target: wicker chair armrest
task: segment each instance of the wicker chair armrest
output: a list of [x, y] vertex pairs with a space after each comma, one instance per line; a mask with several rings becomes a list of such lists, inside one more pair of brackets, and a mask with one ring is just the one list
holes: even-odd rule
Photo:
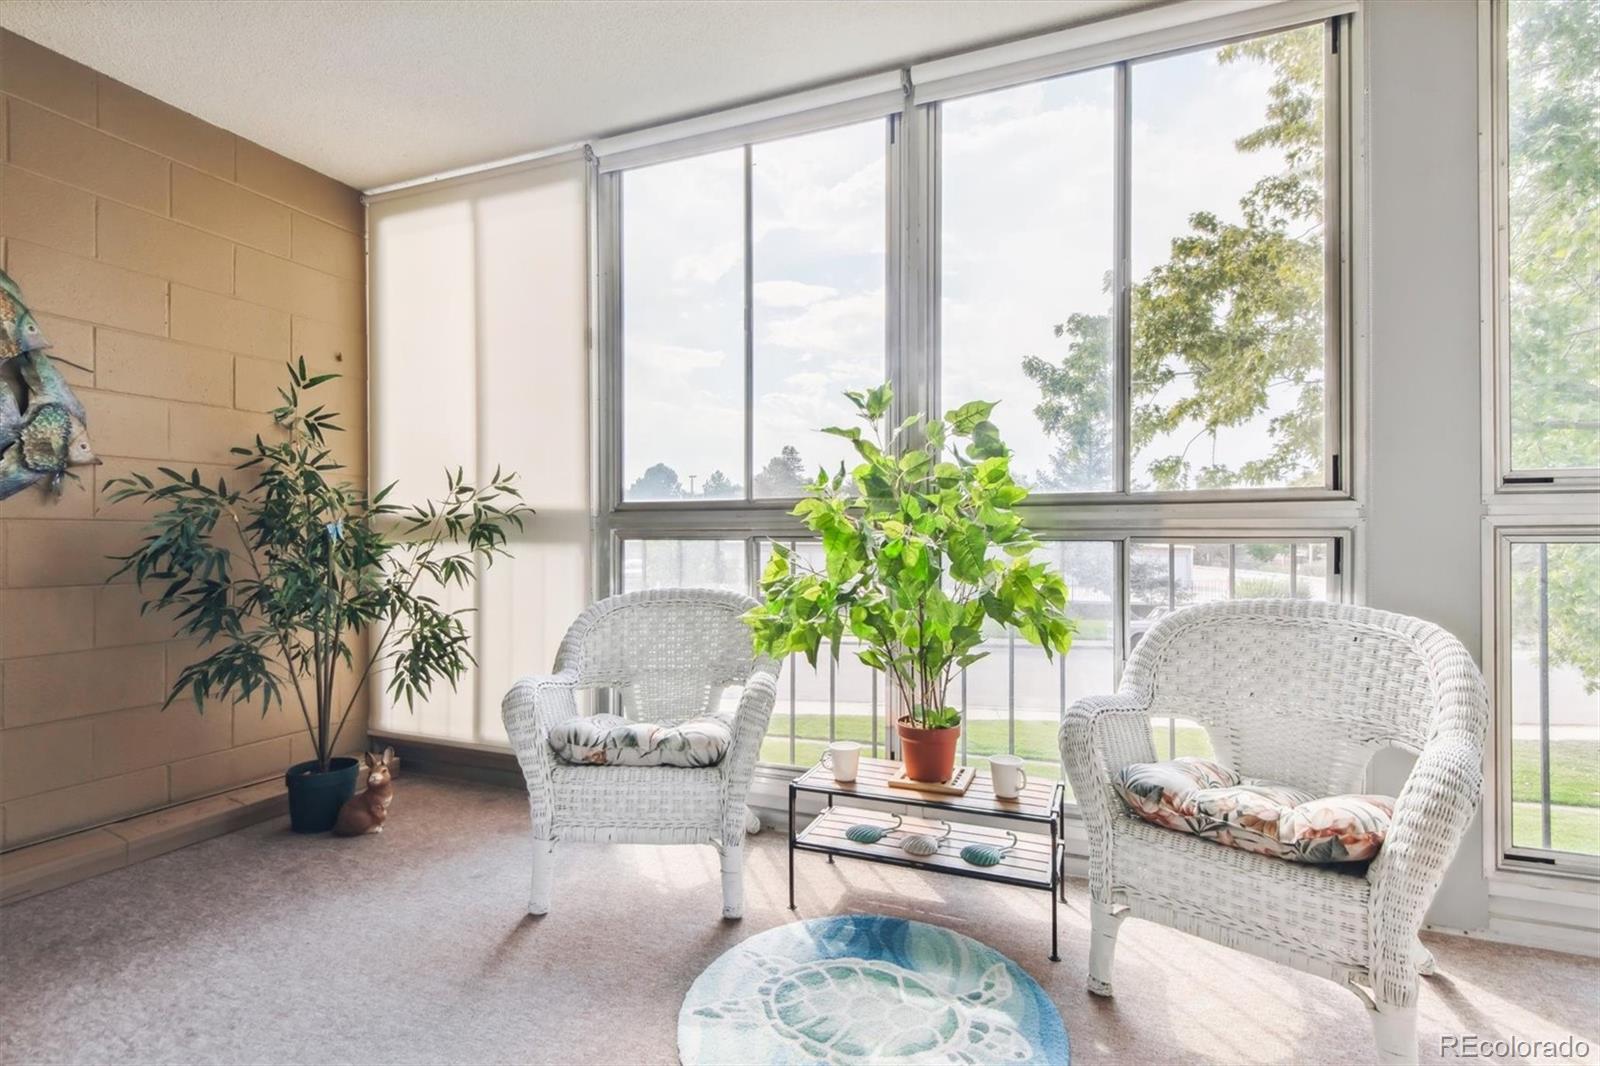
[[577, 716], [576, 691], [578, 676], [573, 670], [552, 675], [525, 677], [515, 683], [502, 700], [502, 717], [511, 745], [525, 776], [529, 793], [531, 814], [535, 836], [549, 837], [554, 803], [551, 782], [552, 757], [547, 742], [548, 731], [559, 722]]
[[1483, 785], [1481, 745], [1464, 736], [1446, 734], [1431, 741], [1420, 754], [1397, 799], [1391, 827], [1381, 851], [1367, 872], [1372, 885], [1372, 978], [1380, 1000], [1404, 1005], [1414, 998], [1416, 985], [1413, 949], [1422, 920], [1477, 808]]
[[1124, 691], [1115, 695], [1090, 697], [1079, 700], [1067, 709], [1058, 735], [1062, 759], [1080, 804], [1095, 785], [1106, 787], [1117, 772], [1131, 763], [1153, 761], [1155, 757], [1147, 701], [1136, 694]]
[[1097, 902], [1110, 902], [1111, 880], [1112, 826], [1120, 802], [1111, 785], [1112, 775], [1130, 763], [1154, 760], [1148, 697], [1126, 689], [1116, 695], [1091, 697], [1077, 701], [1066, 711], [1059, 734], [1060, 754], [1084, 823], [1090, 851], [1090, 893]]
[[733, 742], [723, 762], [723, 816], [725, 837], [737, 840], [743, 832], [745, 802], [759, 754], [775, 704], [779, 665], [770, 659], [762, 659], [757, 661], [745, 686], [736, 712]]

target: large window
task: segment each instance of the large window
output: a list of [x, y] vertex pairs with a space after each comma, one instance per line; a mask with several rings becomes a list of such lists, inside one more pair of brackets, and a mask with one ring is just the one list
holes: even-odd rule
[[879, 120], [641, 168], [622, 174], [622, 498], [629, 502], [794, 498], [820, 466], [837, 467], [846, 449], [818, 429], [849, 418], [843, 390], [875, 386], [885, 377], [886, 205], [886, 122]]
[[[1114, 691], [1127, 655], [1159, 616], [1186, 604], [1265, 596], [1344, 600], [1346, 581], [1339, 562], [1345, 541], [1341, 536], [1276, 540], [1151, 540], [1128, 537], [1111, 540], [1048, 540], [1039, 553], [1064, 575], [1070, 590], [1069, 612], [1079, 627], [1070, 653], [1053, 661], [1016, 634], [995, 626], [977, 650], [987, 656], [962, 672], [950, 695], [964, 715], [960, 761], [982, 766], [990, 755], [1011, 753], [1023, 756], [1030, 774], [1045, 780], [1060, 776], [1057, 735], [1062, 712], [1081, 697]], [[786, 662], [761, 758], [771, 765], [803, 767], [817, 762], [830, 739], [856, 740], [878, 755], [890, 750], [881, 678], [855, 659], [856, 642], [845, 640], [837, 663], [823, 653], [814, 669], [798, 654]], [[621, 541], [619, 583], [623, 591], [672, 585], [702, 585], [756, 592], [756, 578], [770, 557], [773, 539], [626, 538]], [[1165, 719], [1153, 724], [1156, 750], [1169, 756], [1212, 752], [1204, 730], [1193, 721]], [[781, 538], [811, 566], [821, 566], [822, 555], [815, 541]], [[746, 557], [757, 560], [757, 569], [746, 569]]]
[[1498, 246], [1500, 334], [1501, 471], [1506, 482], [1519, 486], [1600, 485], [1600, 161], [1600, 7], [1593, 3], [1548, 3], [1541, 0], [1511, 0], [1496, 7], [1500, 74], [1496, 87], [1500, 110], [1497, 212], [1503, 237]]
[[1097, 70], [947, 102], [941, 105], [941, 333], [943, 406], [954, 407], [973, 399], [1000, 400], [993, 417], [1014, 453], [1013, 470], [1018, 480], [1044, 492], [1110, 491], [1116, 488], [1113, 448], [1113, 359], [1111, 339], [1114, 190], [1113, 71]]
[[1485, 391], [1493, 397], [1492, 417], [1486, 427], [1488, 600], [1485, 668], [1493, 680], [1497, 817], [1492, 820], [1492, 856], [1501, 869], [1600, 875], [1600, 527], [1600, 211], [1600, 4], [1496, 0], [1483, 9], [1490, 47], [1486, 122], [1494, 163], [1484, 186], [1494, 220], [1485, 248], [1488, 317]]
[[[1004, 74], [876, 97], [879, 116], [809, 109], [599, 159], [599, 250], [602, 407], [601, 529], [609, 591], [688, 583], [754, 591], [774, 542], [821, 561], [790, 505], [819, 470], [854, 464], [846, 442], [819, 430], [855, 421], [842, 392], [889, 380], [896, 393], [894, 420], [986, 398], [1012, 454], [1013, 473], [1034, 492], [1025, 507], [1044, 554], [1066, 576], [1078, 632], [1070, 654], [1053, 662], [1019, 636], [996, 627], [949, 694], [964, 716], [960, 758], [978, 766], [997, 753], [1021, 754], [1035, 778], [1059, 777], [1058, 723], [1072, 701], [1116, 689], [1127, 657], [1159, 617], [1188, 604], [1237, 597], [1284, 596], [1344, 600], [1355, 586], [1345, 566], [1362, 518], [1345, 477], [1346, 307], [1348, 117], [1340, 18], [1296, 25], [1263, 23], [1148, 48], [1007, 80]], [[895, 742], [883, 681], [845, 645], [837, 661], [786, 663], [762, 758], [775, 767], [809, 766], [838, 737], [889, 755]], [[1210, 750], [1204, 732], [1191, 721], [1156, 722], [1158, 750], [1178, 754]]]
[[1600, 868], [1600, 754], [1600, 536], [1573, 534], [1511, 534], [1503, 537], [1501, 559], [1504, 618], [1501, 652], [1502, 765], [1505, 769], [1502, 796], [1509, 804], [1503, 827], [1508, 853], [1522, 857], [1582, 857], [1591, 868]]
[[744, 469], [745, 328], [744, 152], [735, 150], [628, 172], [624, 191], [631, 208], [623, 217], [624, 329], [625, 371], [623, 465], [626, 499], [644, 501], [727, 494]]
[[995, 419], [1016, 451], [1016, 473], [1042, 492], [1336, 489], [1339, 417], [1333, 388], [1339, 372], [1338, 272], [1328, 270], [1330, 219], [1338, 219], [1338, 168], [1330, 164], [1333, 30], [1317, 24], [1219, 46], [1165, 55], [946, 102], [940, 106], [942, 394], [947, 407], [978, 397], [1003, 401]]

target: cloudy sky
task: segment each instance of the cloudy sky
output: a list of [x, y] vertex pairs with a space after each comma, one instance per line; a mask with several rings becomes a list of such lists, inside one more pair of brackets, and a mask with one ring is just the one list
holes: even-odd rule
[[[943, 104], [942, 385], [946, 407], [975, 397], [1002, 401], [995, 415], [1024, 475], [1045, 466], [1051, 447], [1031, 411], [1039, 392], [1020, 371], [1024, 356], [1060, 357], [1065, 349], [1052, 330], [1074, 312], [1104, 314], [1110, 306], [1103, 284], [1112, 262], [1112, 75], [1101, 69]], [[798, 447], [809, 468], [837, 465], [844, 444], [815, 430], [851, 418], [842, 389], [867, 387], [884, 379], [886, 122], [880, 120], [753, 147], [754, 461], [757, 470], [786, 443]], [[624, 178], [625, 482], [660, 461], [700, 483], [715, 469], [743, 481], [742, 149], [629, 171]], [[1240, 196], [1259, 178], [1283, 166], [1274, 152], [1238, 153], [1232, 143], [1262, 123], [1271, 76], [1265, 65], [1243, 60], [1222, 67], [1209, 50], [1137, 64], [1133, 76], [1133, 268], [1136, 279], [1165, 258], [1169, 244], [1198, 209], [1236, 221]], [[1266, 451], [1266, 416], [1189, 455], [1197, 467], [1214, 460], [1234, 464]], [[1152, 445], [1151, 456], [1179, 451], [1190, 431]]]

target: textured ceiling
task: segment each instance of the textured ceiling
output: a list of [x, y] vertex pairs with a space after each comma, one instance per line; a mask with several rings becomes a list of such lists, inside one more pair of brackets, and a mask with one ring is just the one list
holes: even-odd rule
[[1099, 18], [1119, 10], [1150, 5], [1149, 0], [637, 0], [522, 2], [215, 0], [7, 0], [0, 4], [0, 25], [356, 187], [364, 188], [636, 128], [963, 49]]

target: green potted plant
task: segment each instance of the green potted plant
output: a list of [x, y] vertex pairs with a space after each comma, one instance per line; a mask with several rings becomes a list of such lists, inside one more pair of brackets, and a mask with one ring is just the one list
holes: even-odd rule
[[[309, 375], [303, 359], [289, 366], [290, 382], [272, 416], [282, 434], [231, 450], [242, 458], [233, 485], [160, 467], [158, 480], [139, 473], [107, 483], [110, 500], [141, 500], [160, 508], [140, 546], [120, 559], [118, 574], [131, 571], [140, 587], [161, 586], [141, 609], [174, 611], [181, 636], [197, 637], [205, 657], [184, 667], [174, 680], [165, 704], [189, 692], [203, 712], [206, 699], [238, 701], [260, 698], [263, 712], [291, 698], [303, 717], [317, 756], [287, 769], [292, 828], [303, 833], [326, 831], [356, 787], [357, 760], [334, 756], [340, 735], [375, 669], [387, 669], [389, 693], [410, 705], [442, 678], [453, 686], [473, 660], [461, 614], [442, 607], [430, 590], [473, 583], [479, 562], [488, 565], [505, 550], [508, 527], [520, 529], [531, 510], [521, 502], [514, 476], [497, 473], [481, 488], [467, 483], [460, 471], [448, 475], [444, 498], [412, 507], [388, 503], [393, 483], [369, 498], [363, 489], [329, 479], [344, 468], [332, 459], [327, 435], [343, 431], [323, 405], [301, 410], [304, 396], [337, 375]], [[348, 696], [336, 695], [336, 676], [347, 669], [354, 683]]]
[[1010, 476], [1009, 452], [989, 418], [994, 402], [970, 402], [938, 419], [908, 418], [890, 433], [885, 425], [893, 393], [888, 383], [867, 392], [846, 392], [869, 429], [830, 427], [823, 431], [850, 440], [860, 460], [853, 470], [819, 474], [793, 511], [820, 540], [825, 564], [817, 570], [779, 543], [760, 579], [764, 602], [747, 614], [757, 651], [778, 657], [800, 651], [814, 667], [821, 644], [827, 641], [836, 660], [845, 633], [862, 642], [857, 658], [886, 675], [907, 776], [918, 781], [948, 781], [953, 771], [961, 714], [947, 703], [947, 690], [959, 671], [988, 655], [980, 649], [985, 622], [1013, 628], [1052, 657], [1068, 651], [1076, 625], [1065, 613], [1068, 593], [1061, 575], [1031, 558], [1038, 544], [1015, 508], [1029, 493]]

